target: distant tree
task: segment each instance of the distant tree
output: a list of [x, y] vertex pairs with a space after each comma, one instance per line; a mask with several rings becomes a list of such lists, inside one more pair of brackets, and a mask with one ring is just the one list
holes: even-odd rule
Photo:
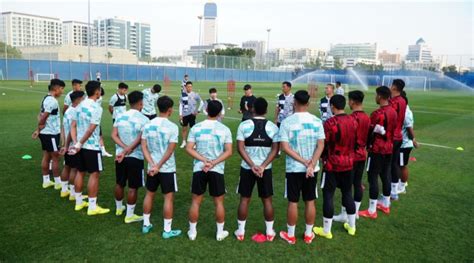
[[442, 68], [441, 70], [445, 73], [457, 73], [458, 71], [457, 72], [457, 67], [454, 65], [451, 65], [443, 67]]
[[246, 49], [235, 47], [231, 47], [224, 49], [218, 49], [207, 51], [203, 56], [203, 63], [206, 67], [217, 68], [224, 68], [247, 69], [253, 69], [255, 61], [254, 62], [255, 52], [253, 49]]
[[5, 58], [7, 55], [9, 59], [18, 59], [22, 58], [22, 54], [21, 51], [16, 48], [9, 45], [7, 45], [7, 48], [6, 53], [8, 54], [5, 54], [5, 44], [4, 42], [0, 42], [0, 53], [2, 58]]
[[343, 69], [343, 63], [341, 59], [339, 58], [335, 58], [334, 61], [334, 68], [337, 69]]
[[320, 57], [315, 58], [317, 59], [312, 59], [308, 62], [304, 63], [304, 66], [307, 68], [317, 69], [321, 69], [322, 65], [322, 61], [321, 61]]

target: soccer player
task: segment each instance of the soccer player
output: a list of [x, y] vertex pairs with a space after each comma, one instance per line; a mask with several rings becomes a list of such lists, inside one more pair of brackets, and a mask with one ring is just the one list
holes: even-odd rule
[[307, 91], [299, 90], [294, 94], [295, 106], [295, 113], [284, 120], [281, 124], [279, 135], [280, 142], [282, 150], [286, 153], [286, 167], [285, 196], [288, 200], [287, 217], [287, 222], [288, 232], [281, 231], [279, 236], [290, 244], [296, 244], [295, 230], [298, 214], [298, 204], [301, 194], [305, 203], [305, 215], [306, 229], [303, 237], [305, 243], [310, 244], [315, 236], [312, 230], [314, 223], [316, 211], [314, 199], [316, 199], [317, 183], [316, 177], [319, 170], [319, 159], [323, 150], [325, 137], [322, 121], [318, 118], [308, 112], [309, 103], [310, 97]]
[[405, 86], [405, 82], [401, 79], [395, 79], [392, 83], [390, 90], [391, 94], [390, 104], [397, 114], [397, 120], [395, 129], [394, 133], [393, 150], [392, 160], [391, 167], [391, 196], [392, 200], [399, 200], [398, 191], [398, 184], [400, 177], [401, 172], [400, 157], [400, 149], [402, 142], [403, 137], [402, 134], [402, 130], [405, 118], [405, 115], [407, 104], [405, 100], [401, 95]]
[[143, 179], [144, 165], [142, 149], [140, 145], [142, 132], [149, 119], [140, 112], [143, 107], [143, 93], [139, 91], [134, 91], [129, 94], [128, 98], [131, 109], [121, 115], [114, 124], [111, 136], [116, 145], [116, 158], [115, 162], [116, 174], [115, 199], [116, 205], [116, 216], [121, 216], [125, 208], [123, 207], [124, 189], [128, 181], [128, 189], [125, 221], [123, 222], [128, 223], [142, 221], [144, 217], [134, 214], [137, 198], [138, 190], [142, 185]]
[[110, 98], [109, 103], [108, 109], [109, 111], [112, 115], [113, 123], [115, 123], [115, 120], [122, 114], [127, 110], [126, 108], [128, 85], [122, 82], [119, 82], [117, 92]]
[[98, 69], [96, 72], [96, 80], [99, 82], [101, 82], [101, 73]]
[[186, 92], [186, 84], [189, 80], [189, 76], [186, 74], [185, 74], [182, 81], [181, 85], [181, 89], [182, 93]]
[[330, 118], [331, 116], [332, 118], [332, 114], [330, 106], [330, 100], [331, 98], [334, 94], [334, 85], [330, 83], [328, 84], [327, 84], [325, 88], [325, 92], [326, 96], [322, 98], [321, 97], [319, 110], [320, 112], [321, 120], [324, 122]]
[[159, 97], [159, 93], [161, 92], [161, 85], [157, 84], [155, 84], [152, 88], [148, 88], [142, 91], [144, 96], [143, 99], [143, 106], [142, 113], [151, 120], [155, 118], [157, 116], [156, 113], [156, 107], [157, 101]]
[[201, 102], [198, 111], [201, 112], [201, 111], [206, 115], [208, 115], [206, 110], [209, 102], [215, 100], [215, 101], [219, 101], [223, 106], [222, 110], [218, 117], [218, 121], [222, 121], [225, 115], [225, 108], [223, 103], [222, 100], [218, 99], [217, 96], [217, 91], [215, 87], [213, 87], [209, 89], [209, 92], [210, 98]]
[[[65, 197], [69, 196], [69, 200], [73, 201], [75, 200], [74, 181], [77, 173], [78, 161], [78, 155], [69, 155], [67, 152], [68, 149], [73, 146], [72, 140], [70, 135], [71, 125], [73, 117], [76, 113], [75, 108], [81, 103], [84, 98], [85, 94], [83, 91], [74, 91], [69, 95], [71, 103], [64, 114], [63, 119], [62, 134], [61, 132], [63, 145], [60, 151], [61, 155], [64, 155], [64, 164], [63, 169], [61, 175], [61, 187], [62, 185], [60, 196], [64, 198]], [[69, 183], [69, 189], [67, 188]]]
[[[88, 98], [79, 104], [76, 109], [76, 113], [73, 119], [70, 132], [74, 145], [69, 151], [70, 155], [79, 154], [79, 159], [78, 172], [75, 179], [75, 189], [76, 201], [75, 210], [79, 211], [88, 206], [87, 214], [91, 216], [108, 213], [111, 210], [98, 206], [97, 199], [100, 173], [103, 169], [101, 152], [99, 131], [102, 114], [102, 109], [96, 101], [100, 98], [101, 90], [100, 82], [94, 81], [89, 81], [86, 85], [86, 90]], [[83, 201], [82, 194], [83, 181], [86, 173], [89, 173], [88, 190], [88, 202]]]
[[174, 198], [174, 193], [178, 191], [176, 175], [176, 164], [174, 152], [178, 142], [178, 137], [179, 131], [178, 126], [167, 119], [172, 115], [174, 102], [169, 96], [163, 96], [158, 99], [159, 116], [146, 125], [142, 137], [142, 146], [144, 155], [148, 163], [148, 168], [146, 184], [147, 190], [143, 206], [143, 216], [144, 220], [142, 230], [144, 234], [149, 233], [153, 226], [150, 221], [155, 193], [160, 185], [163, 196], [163, 211], [164, 229], [161, 237], [166, 239], [177, 236], [181, 234], [181, 230], [171, 230], [174, 208], [173, 204]]
[[253, 118], [240, 123], [237, 133], [237, 138], [238, 150], [242, 158], [239, 183], [237, 191], [241, 195], [238, 211], [238, 229], [233, 233], [239, 241], [243, 241], [245, 234], [245, 226], [248, 213], [248, 209], [253, 189], [256, 182], [257, 184], [259, 198], [261, 198], [263, 205], [263, 212], [265, 220], [267, 241], [273, 241], [275, 234], [273, 227], [274, 219], [274, 215], [272, 203], [273, 190], [272, 167], [272, 162], [276, 157], [278, 150], [278, 127], [273, 123], [265, 118], [267, 112], [268, 104], [264, 98], [257, 98], [252, 106], [255, 113]]
[[[363, 195], [362, 184], [362, 177], [367, 157], [367, 153], [366, 149], [367, 143], [368, 133], [370, 125], [370, 118], [363, 110], [363, 106], [364, 92], [357, 90], [349, 92], [348, 96], [349, 98], [349, 106], [352, 111], [351, 116], [356, 120], [358, 129], [357, 129], [354, 160], [353, 173], [354, 197], [356, 212], [356, 218], [358, 218], [358, 213]], [[341, 214], [333, 216], [333, 220], [337, 222], [347, 222], [348, 219], [345, 207], [341, 205]]]
[[294, 113], [294, 96], [291, 92], [292, 85], [289, 81], [284, 81], [282, 84], [282, 93], [278, 95], [278, 98], [276, 103], [275, 114], [275, 122], [278, 127], [280, 127], [282, 121], [286, 118]]
[[[380, 107], [371, 114], [370, 118], [371, 122], [369, 130], [368, 151], [367, 171], [369, 183], [369, 206], [368, 210], [359, 211], [359, 216], [377, 219], [377, 213], [376, 208], [387, 214], [390, 214], [390, 194], [391, 188], [389, 175], [390, 175], [394, 133], [397, 120], [397, 115], [395, 111], [389, 104], [390, 94], [390, 89], [385, 86], [381, 86], [376, 89], [376, 94], [375, 101]], [[382, 202], [378, 204], [377, 200], [379, 192], [378, 185], [378, 177], [380, 176], [382, 182], [383, 196]]]
[[77, 79], [73, 79], [72, 82], [72, 90], [67, 93], [64, 99], [63, 112], [64, 115], [67, 109], [67, 108], [71, 106], [72, 102], [71, 98], [71, 94], [75, 91], [81, 91], [82, 89], [82, 81]]
[[192, 203], [189, 212], [189, 227], [188, 236], [190, 240], [195, 240], [197, 235], [196, 227], [199, 215], [199, 210], [208, 184], [209, 186], [209, 194], [213, 197], [215, 206], [215, 215], [217, 226], [217, 230], [216, 237], [217, 241], [224, 240], [229, 234], [224, 228], [225, 211], [224, 206], [224, 195], [226, 191], [225, 185], [224, 174], [225, 160], [229, 158], [232, 154], [232, 137], [230, 129], [220, 122], [216, 120], [222, 109], [222, 104], [217, 101], [210, 101], [207, 108], [208, 115], [207, 119], [195, 125], [190, 132], [186, 149], [187, 153], [194, 158], [194, 162], [192, 184]]
[[[99, 127], [100, 143], [102, 156], [109, 157], [111, 157], [114, 156], [106, 151], [104, 142], [102, 134], [102, 130], [100, 126]], [[105, 91], [103, 87], [101, 85], [100, 92], [100, 96], [96, 101], [98, 107], [102, 108], [103, 97], [105, 96]]]
[[252, 118], [252, 108], [254, 103], [256, 99], [252, 92], [252, 88], [250, 84], [245, 84], [243, 90], [244, 90], [244, 94], [241, 98], [240, 103], [240, 108], [239, 113], [243, 114], [242, 115], [242, 121]]
[[192, 91], [193, 87], [193, 83], [190, 81], [188, 81], [185, 86], [185, 92], [183, 92], [180, 100], [179, 109], [179, 119], [182, 126], [182, 136], [183, 140], [180, 148], [184, 148], [186, 145], [186, 138], [188, 134], [188, 125], [190, 129], [195, 125], [196, 117], [198, 113], [198, 106], [201, 101], [200, 95]]
[[336, 95], [340, 95], [344, 96], [344, 94], [345, 92], [343, 87], [342, 86], [340, 81], [336, 81], [336, 89], [335, 93]]
[[347, 213], [348, 222], [343, 224], [349, 235], [355, 235], [356, 229], [356, 211], [353, 197], [352, 196], [352, 173], [354, 162], [354, 152], [356, 140], [357, 123], [352, 116], [345, 114], [344, 110], [346, 103], [344, 95], [334, 95], [330, 101], [331, 111], [335, 115], [324, 123], [325, 139], [326, 137], [325, 152], [323, 155], [324, 165], [324, 169], [321, 187], [323, 191], [323, 227], [314, 227], [313, 231], [317, 235], [330, 239], [333, 237], [331, 230], [334, 211], [334, 206], [333, 199], [336, 188], [341, 188], [342, 204], [346, 209]]
[[410, 154], [413, 148], [418, 148], [418, 144], [415, 139], [414, 128], [413, 130], [414, 124], [414, 119], [413, 114], [408, 104], [408, 99], [406, 96], [406, 92], [402, 91], [401, 95], [405, 100], [407, 105], [404, 123], [402, 131], [403, 133], [403, 138], [401, 147], [400, 152], [401, 175], [399, 184], [398, 189], [398, 194], [402, 193], [406, 193], [406, 187], [409, 175], [409, 171], [408, 166]]
[[[42, 188], [48, 188], [52, 186], [57, 190], [61, 189], [59, 161], [60, 155], [59, 153], [61, 126], [59, 107], [57, 99], [62, 95], [65, 85], [64, 81], [57, 79], [52, 79], [48, 87], [48, 94], [43, 99], [41, 103], [41, 111], [38, 117], [38, 124], [37, 129], [33, 132], [32, 137], [34, 139], [39, 138], [41, 142], [43, 153], [41, 167], [43, 178]], [[52, 163], [52, 172], [54, 179], [54, 184], [50, 179], [49, 168], [50, 160]]]

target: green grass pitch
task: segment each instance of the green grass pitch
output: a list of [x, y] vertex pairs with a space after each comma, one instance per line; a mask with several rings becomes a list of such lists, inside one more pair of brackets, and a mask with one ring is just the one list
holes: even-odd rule
[[[214, 206], [207, 193], [201, 209], [196, 242], [189, 241], [185, 233], [188, 229], [187, 213], [191, 202], [190, 186], [192, 171], [192, 159], [181, 149], [176, 150], [179, 191], [176, 195], [173, 227], [183, 230], [183, 236], [169, 240], [161, 239], [162, 219], [162, 197], [158, 195], [151, 218], [156, 228], [148, 235], [141, 234], [141, 223], [127, 224], [113, 213], [115, 206], [113, 194], [115, 179], [113, 158], [104, 158], [104, 171], [101, 176], [98, 202], [103, 206], [112, 209], [111, 213], [102, 216], [90, 217], [83, 211], [75, 213], [72, 202], [60, 198], [58, 190], [42, 190], [40, 166], [41, 156], [40, 143], [31, 139], [41, 101], [47, 90], [45, 83], [35, 83], [33, 87], [26, 81], [0, 81], [0, 261], [130, 261], [134, 260], [151, 261], [280, 261], [284, 262], [321, 261], [341, 262], [346, 261], [373, 262], [448, 261], [457, 262], [474, 260], [474, 237], [472, 201], [474, 197], [474, 175], [473, 170], [474, 150], [474, 97], [465, 93], [441, 91], [425, 92], [407, 91], [415, 119], [415, 131], [418, 142], [454, 147], [462, 146], [465, 151], [427, 146], [423, 146], [411, 154], [418, 160], [410, 164], [410, 180], [406, 195], [402, 195], [400, 201], [393, 203], [392, 213], [388, 216], [379, 213], [379, 218], [375, 221], [362, 218], [357, 221], [357, 233], [355, 237], [347, 236], [341, 223], [333, 223], [333, 240], [316, 238], [310, 246], [303, 243], [302, 237], [304, 229], [303, 204], [300, 203], [296, 245], [292, 247], [278, 237], [272, 243], [256, 244], [250, 240], [251, 235], [264, 229], [262, 206], [255, 189], [246, 229], [246, 241], [238, 242], [232, 236], [220, 243], [215, 240]], [[239, 175], [240, 158], [237, 151], [226, 163], [225, 179], [228, 192], [225, 197], [226, 217], [226, 228], [231, 234], [236, 228], [236, 215], [239, 198], [235, 192]], [[283, 197], [284, 187], [284, 157], [274, 161], [274, 183], [275, 231], [286, 230], [286, 201]], [[115, 90], [117, 82], [105, 82], [106, 91], [102, 124], [106, 145], [109, 152], [114, 152], [114, 145], [110, 137], [112, 124], [110, 115], [106, 109], [108, 100]], [[273, 120], [275, 96], [280, 90], [280, 83], [253, 83], [255, 95], [270, 99], [269, 118]], [[240, 118], [237, 109], [243, 83], [237, 83], [234, 108], [226, 111], [224, 123], [230, 127], [234, 138]], [[226, 103], [226, 83], [195, 82], [194, 88], [205, 99], [209, 86], [217, 86], [220, 98]], [[366, 111], [370, 114], [375, 108], [373, 86], [366, 94]], [[173, 82], [169, 92], [177, 106], [179, 91], [179, 82]], [[317, 201], [316, 225], [322, 225], [322, 199]], [[140, 189], [136, 213], [141, 214], [144, 191]], [[130, 90], [141, 90], [140, 82], [129, 82]], [[335, 212], [340, 210], [340, 194], [336, 193]], [[368, 193], [366, 190], [361, 209], [368, 207]], [[21, 160], [23, 154], [32, 154], [33, 160]], [[310, 110], [316, 114], [317, 105], [313, 103]], [[176, 110], [172, 117], [175, 122], [178, 118]], [[68, 81], [65, 93], [71, 89]], [[59, 101], [62, 107], [63, 96]], [[364, 175], [365, 185], [368, 178]]]

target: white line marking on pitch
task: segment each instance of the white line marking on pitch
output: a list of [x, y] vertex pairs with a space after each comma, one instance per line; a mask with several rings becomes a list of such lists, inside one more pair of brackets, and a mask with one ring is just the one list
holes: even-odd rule
[[418, 142], [418, 144], [426, 146], [436, 147], [438, 148], [451, 149], [456, 150], [456, 148], [447, 146], [440, 145], [434, 144], [424, 143]]

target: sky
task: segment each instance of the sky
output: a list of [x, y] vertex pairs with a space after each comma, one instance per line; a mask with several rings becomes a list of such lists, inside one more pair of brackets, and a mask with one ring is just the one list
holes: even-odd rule
[[[266, 28], [271, 28], [269, 48], [297, 48], [304, 47], [329, 49], [331, 44], [340, 43], [358, 43], [377, 42], [379, 49], [406, 54], [408, 45], [414, 43], [421, 36], [432, 48], [434, 54], [473, 56], [474, 52], [474, 6], [473, 1], [410, 1], [406, 0], [394, 1], [359, 1], [347, 0], [343, 1], [293, 0], [216, 0], [218, 16], [218, 42], [240, 44], [247, 40], [267, 40]], [[199, 36], [199, 21], [197, 16], [202, 14], [206, 1], [196, 0], [91, 0], [91, 21], [98, 17], [104, 18], [116, 16], [151, 23], [151, 41], [152, 55], [180, 54], [191, 45], [197, 45]], [[75, 20], [87, 22], [87, 0], [0, 0], [0, 12], [13, 11], [56, 17], [64, 20]]]

